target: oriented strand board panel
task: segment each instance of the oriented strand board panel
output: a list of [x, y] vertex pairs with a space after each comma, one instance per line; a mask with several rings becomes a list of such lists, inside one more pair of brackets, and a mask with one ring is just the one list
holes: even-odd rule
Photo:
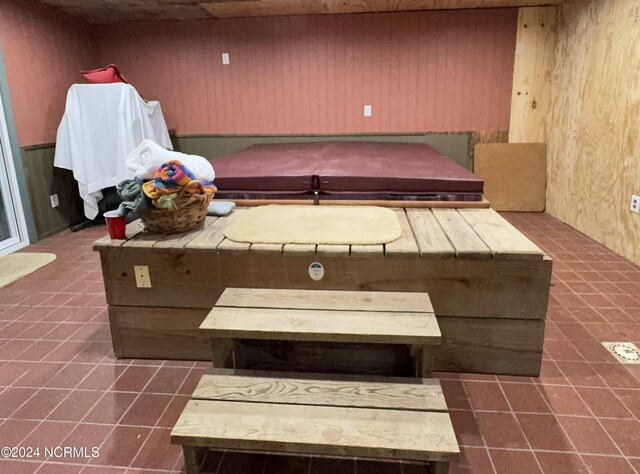
[[556, 32], [556, 25], [557, 7], [537, 7], [535, 8], [520, 8], [518, 15], [518, 28], [514, 67], [511, 113], [509, 135], [509, 143], [531, 143], [535, 142], [546, 143], [546, 133], [548, 117], [550, 106], [551, 88]]
[[554, 71], [552, 110], [549, 130], [547, 212], [640, 265], [640, 215], [629, 211], [631, 194], [640, 194], [640, 57], [637, 50], [640, 43], [640, 3], [636, 0], [609, 0], [593, 2], [570, 1], [563, 5], [559, 19], [557, 55]]
[[514, 211], [541, 212], [545, 210], [546, 176], [546, 145], [539, 143], [517, 144], [476, 144], [475, 168], [474, 173], [484, 180], [484, 195], [491, 202], [491, 207], [497, 211]]

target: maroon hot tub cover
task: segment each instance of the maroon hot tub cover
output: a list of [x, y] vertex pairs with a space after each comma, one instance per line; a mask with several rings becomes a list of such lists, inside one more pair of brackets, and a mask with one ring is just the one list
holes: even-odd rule
[[216, 171], [217, 199], [276, 199], [283, 198], [427, 200], [454, 200], [477, 201], [482, 199], [483, 181], [461, 166], [426, 144], [378, 142], [335, 141], [254, 145], [239, 151], [211, 161]]

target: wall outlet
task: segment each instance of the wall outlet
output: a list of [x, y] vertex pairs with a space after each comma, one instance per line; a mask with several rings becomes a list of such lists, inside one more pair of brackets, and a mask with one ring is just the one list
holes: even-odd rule
[[57, 194], [52, 194], [54, 195], [50, 195], [51, 207], [54, 208], [58, 207], [59, 205], [59, 199]]
[[636, 195], [632, 195], [631, 197], [630, 210], [635, 213], [640, 213], [640, 196]]
[[222, 53], [222, 64], [224, 65], [226, 65], [230, 64], [230, 58], [229, 53]]
[[134, 266], [134, 271], [136, 282], [137, 288], [151, 288], [151, 282], [150, 278], [149, 267], [145, 265], [146, 266]]
[[372, 106], [370, 105], [365, 105], [364, 108], [364, 116], [367, 117], [371, 117], [372, 115]]

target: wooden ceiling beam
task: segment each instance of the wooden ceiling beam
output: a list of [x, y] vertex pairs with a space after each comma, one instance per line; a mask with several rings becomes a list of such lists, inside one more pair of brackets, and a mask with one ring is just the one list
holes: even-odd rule
[[215, 17], [220, 18], [262, 16], [275, 16], [309, 14], [334, 14], [355, 13], [454, 9], [517, 7], [526, 7], [546, 5], [557, 5], [564, 0], [308, 0], [304, 1], [290, 0], [224, 0], [203, 3], [199, 4]]
[[298, 15], [311, 14], [330, 14], [454, 9], [513, 7], [526, 7], [558, 4], [565, 0], [208, 0], [104, 0], [98, 1], [76, 0], [40, 0], [40, 2], [82, 18], [91, 23], [114, 23], [126, 21], [163, 20], [186, 20], [190, 19]]

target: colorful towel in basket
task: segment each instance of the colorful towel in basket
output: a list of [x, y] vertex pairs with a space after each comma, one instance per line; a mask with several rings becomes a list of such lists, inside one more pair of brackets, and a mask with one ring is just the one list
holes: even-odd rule
[[143, 188], [145, 195], [152, 199], [153, 204], [159, 208], [168, 208], [172, 207], [173, 202], [182, 189], [186, 193], [196, 193], [213, 194], [218, 190], [213, 183], [206, 181], [197, 179], [191, 171], [178, 160], [172, 160], [163, 164], [154, 174], [154, 178], [144, 183]]

